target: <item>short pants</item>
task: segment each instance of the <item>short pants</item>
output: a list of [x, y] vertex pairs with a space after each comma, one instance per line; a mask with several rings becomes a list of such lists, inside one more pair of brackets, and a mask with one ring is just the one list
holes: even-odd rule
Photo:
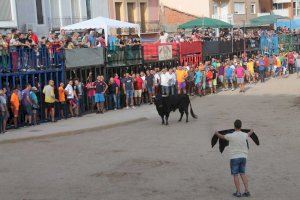
[[148, 85], [147, 90], [149, 94], [153, 94], [153, 91], [154, 93], [153, 87], [149, 87]]
[[24, 105], [24, 114], [27, 115], [32, 115], [33, 111], [32, 113], [32, 106], [28, 104], [29, 105]]
[[243, 84], [244, 82], [244, 78], [237, 78], [237, 84]]
[[232, 175], [245, 174], [246, 170], [246, 158], [234, 158], [236, 159], [231, 159], [230, 162], [231, 173]]
[[126, 90], [126, 97], [128, 98], [132, 98], [134, 95], [134, 90]]
[[101, 103], [105, 102], [105, 99], [104, 94], [100, 93], [96, 93], [95, 96], [95, 103]]
[[185, 89], [186, 87], [186, 82], [180, 82], [182, 83], [178, 82], [178, 89]]
[[217, 86], [217, 79], [213, 79], [212, 81], [212, 85], [215, 86]]
[[134, 93], [134, 97], [136, 97], [140, 98], [142, 95], [142, 90], [135, 90]]

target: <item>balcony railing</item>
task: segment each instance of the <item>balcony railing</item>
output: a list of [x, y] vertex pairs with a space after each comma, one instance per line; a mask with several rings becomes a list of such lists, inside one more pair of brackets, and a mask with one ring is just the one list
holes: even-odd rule
[[212, 18], [215, 19], [221, 20], [230, 24], [233, 24], [233, 15], [231, 14], [227, 14], [221, 15], [215, 14], [217, 15], [212, 15]]
[[159, 32], [161, 28], [160, 25], [159, 21], [148, 21], [144, 23], [140, 22], [135, 22], [136, 24], [140, 24], [141, 28], [141, 33], [146, 33], [153, 32], [151, 33], [155, 32]]

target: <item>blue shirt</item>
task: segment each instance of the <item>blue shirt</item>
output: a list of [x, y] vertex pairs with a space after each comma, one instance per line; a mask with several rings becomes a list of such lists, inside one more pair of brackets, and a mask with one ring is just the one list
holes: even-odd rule
[[194, 78], [195, 82], [195, 84], [197, 84], [201, 82], [202, 78], [202, 76], [203, 76], [201, 71], [197, 71], [195, 74]]
[[259, 70], [261, 71], [265, 70], [264, 63], [264, 62], [261, 58], [259, 61]]
[[227, 67], [225, 70], [226, 76], [228, 78], [232, 77], [233, 73], [233, 69], [231, 67]]

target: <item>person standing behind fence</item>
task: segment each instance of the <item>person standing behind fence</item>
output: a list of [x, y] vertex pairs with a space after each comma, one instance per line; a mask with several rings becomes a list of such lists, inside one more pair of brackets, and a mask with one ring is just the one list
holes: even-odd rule
[[299, 79], [300, 67], [300, 53], [299, 53], [296, 58], [295, 63], [297, 71], [297, 76]]
[[71, 115], [71, 117], [74, 117], [74, 110], [77, 111], [77, 106], [75, 98], [75, 93], [73, 87], [73, 82], [71, 79], [65, 89], [67, 96], [67, 102], [69, 106], [69, 111]]
[[134, 81], [134, 95], [135, 101], [137, 106], [140, 106], [141, 104], [142, 97], [143, 85], [143, 79], [139, 76], [141, 75], [137, 73], [135, 78]]
[[182, 66], [178, 66], [178, 69], [176, 71], [177, 84], [178, 88], [178, 94], [182, 94], [183, 91], [183, 94], [186, 94], [186, 79], [188, 76], [188, 74], [186, 70], [184, 70]]
[[92, 77], [92, 75], [90, 74], [87, 81], [86, 85], [87, 93], [88, 104], [88, 108], [90, 112], [93, 112], [95, 104], [95, 82], [93, 82]]
[[126, 109], [129, 109], [129, 104], [133, 109], [135, 108], [133, 104], [133, 100], [134, 90], [133, 81], [132, 77], [130, 77], [128, 72], [125, 74], [125, 78], [123, 80], [123, 86], [124, 92], [126, 96]]
[[194, 79], [195, 73], [194, 66], [191, 66], [189, 72], [188, 70], [187, 83], [187, 93], [192, 96], [194, 96]]
[[148, 94], [149, 104], [150, 104], [154, 103], [151, 101], [153, 100], [152, 98], [154, 95], [154, 76], [148, 69], [146, 72], [146, 79], [145, 77], [146, 86]]
[[195, 69], [194, 82], [196, 90], [196, 94], [200, 96], [202, 95], [202, 75], [203, 77], [202, 73], [199, 68], [197, 68]]
[[97, 105], [97, 114], [101, 113], [102, 115], [104, 112], [104, 108], [105, 96], [104, 96], [106, 91], [108, 87], [106, 83], [104, 81], [104, 77], [102, 76], [98, 76], [95, 84], [96, 88], [95, 101]]
[[171, 68], [170, 67], [168, 74], [169, 72], [170, 79], [170, 83], [169, 90], [171, 95], [175, 95], [176, 83], [176, 75], [173, 69]]
[[24, 114], [25, 116], [25, 124], [27, 123], [28, 126], [30, 126], [32, 122], [32, 103], [30, 99], [30, 95], [29, 94], [31, 90], [31, 85], [29, 84], [27, 84], [25, 89], [23, 90], [22, 91], [21, 106], [22, 104]]
[[0, 115], [1, 121], [0, 119], [1, 123], [0, 122], [1, 129], [0, 134], [6, 132], [6, 128], [8, 117], [9, 119], [9, 114], [7, 105], [7, 101], [6, 90], [4, 87], [1, 91], [0, 89], [0, 106], [1, 114], [0, 112], [1, 117]]
[[245, 92], [244, 84], [245, 70], [241, 65], [239, 62], [236, 69], [235, 68], [235, 72], [237, 79], [237, 85], [239, 86], [240, 90], [239, 92], [242, 93], [240, 92]]
[[111, 77], [109, 81], [108, 88], [109, 100], [108, 105], [108, 109], [112, 109], [117, 110], [117, 95], [119, 92], [119, 86], [115, 83], [114, 78]]
[[295, 60], [294, 53], [290, 51], [287, 55], [288, 65], [289, 74], [293, 74], [294, 67], [295, 63]]
[[58, 89], [58, 99], [59, 103], [60, 115], [61, 120], [62, 118], [66, 118], [67, 117], [66, 114], [67, 114], [66, 111], [66, 93], [64, 89], [64, 83], [60, 83], [60, 85]]
[[77, 102], [78, 116], [80, 116], [84, 111], [83, 96], [83, 85], [79, 80], [77, 77], [75, 80], [75, 84], [74, 89], [76, 93], [77, 98]]
[[121, 88], [121, 82], [119, 78], [118, 74], [115, 74], [114, 79], [114, 81], [117, 85], [119, 89], [117, 95], [116, 94], [117, 106], [116, 104], [117, 109], [120, 109], [121, 107], [120, 102]]
[[258, 64], [259, 68], [258, 66], [261, 81], [262, 83], [265, 82], [265, 63], [263, 59], [263, 55], [262, 57], [261, 55], [258, 61]]
[[32, 101], [32, 108], [33, 124], [36, 125], [38, 124], [37, 119], [37, 113], [39, 108], [39, 104], [38, 99], [36, 94], [37, 90], [37, 88], [36, 87], [32, 87], [30, 93], [29, 92], [31, 103]]
[[48, 120], [48, 114], [50, 113], [52, 123], [53, 122], [55, 122], [55, 104], [56, 100], [54, 90], [54, 82], [53, 80], [49, 80], [49, 84], [44, 87], [43, 92], [45, 96], [45, 120]]
[[18, 127], [18, 120], [20, 104], [20, 100], [18, 92], [19, 92], [18, 88], [17, 87], [15, 88], [14, 89], [10, 99], [11, 107], [11, 108], [13, 115], [14, 128], [17, 129]]
[[169, 92], [170, 80], [171, 77], [170, 77], [169, 73], [168, 73], [166, 68], [165, 68], [163, 69], [162, 70], [162, 71], [160, 75], [161, 85], [161, 94], [164, 95], [169, 96]]

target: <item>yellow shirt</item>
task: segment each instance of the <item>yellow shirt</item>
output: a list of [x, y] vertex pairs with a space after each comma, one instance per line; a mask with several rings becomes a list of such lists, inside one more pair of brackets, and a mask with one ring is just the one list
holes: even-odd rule
[[247, 68], [250, 73], [254, 73], [254, 63], [255, 62], [251, 61], [247, 63]]
[[279, 57], [277, 59], [277, 67], [281, 67], [282, 65], [281, 66], [281, 61]]
[[188, 76], [187, 71], [183, 70], [176, 70], [176, 72], [177, 82], [180, 83], [184, 82], [187, 77]]
[[43, 92], [45, 95], [45, 102], [48, 103], [53, 103], [55, 102], [55, 98], [54, 89], [52, 86], [48, 85], [44, 87]]

